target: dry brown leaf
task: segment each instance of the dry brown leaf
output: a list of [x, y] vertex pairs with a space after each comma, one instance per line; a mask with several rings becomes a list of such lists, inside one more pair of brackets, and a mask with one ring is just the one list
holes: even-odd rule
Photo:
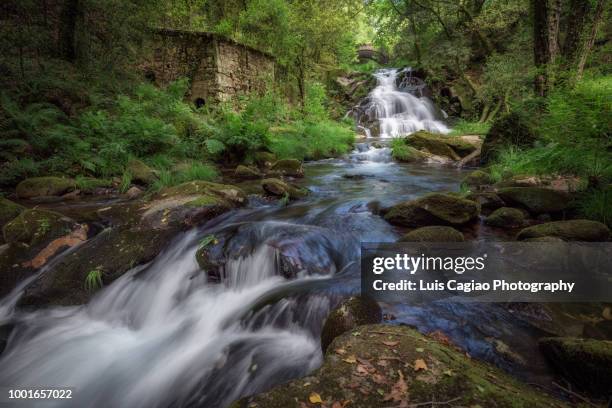
[[399, 343], [399, 341], [382, 341], [383, 344], [387, 346], [392, 347], [397, 346]]
[[414, 371], [427, 370], [428, 368], [426, 362], [422, 359], [416, 359], [414, 362], [413, 369], [414, 367]]
[[323, 402], [320, 395], [318, 393], [314, 392], [312, 392], [309, 396], [309, 402], [313, 404], [320, 404]]
[[429, 337], [440, 343], [444, 345], [450, 346], [454, 346], [451, 340], [444, 333], [439, 330], [437, 330], [428, 334]]
[[389, 401], [400, 402], [400, 406], [407, 406], [408, 394], [408, 386], [404, 379], [404, 376], [400, 369], [398, 370], [399, 378], [397, 382], [393, 385], [390, 392], [384, 396], [383, 401]]
[[376, 364], [382, 367], [385, 367], [389, 365], [389, 364], [388, 360], [378, 360]]
[[344, 355], [346, 352], [347, 351], [341, 348], [337, 348], [339, 349], [335, 349], [335, 352], [340, 355]]
[[372, 376], [372, 378], [373, 382], [377, 384], [383, 384], [387, 383], [387, 379], [382, 375], [377, 373]]
[[358, 375], [365, 375], [369, 374], [369, 372], [367, 366], [360, 364], [359, 363], [356, 369]]

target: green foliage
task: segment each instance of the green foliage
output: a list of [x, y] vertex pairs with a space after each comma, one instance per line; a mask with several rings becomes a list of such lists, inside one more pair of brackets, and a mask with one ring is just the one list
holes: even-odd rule
[[485, 135], [489, 130], [491, 126], [491, 123], [485, 122], [472, 122], [461, 119], [452, 127], [451, 136], [466, 135]]
[[91, 270], [87, 273], [85, 280], [85, 287], [88, 291], [92, 292], [98, 290], [103, 286], [102, 275], [102, 271], [98, 268]]
[[218, 240], [215, 235], [211, 234], [202, 238], [199, 243], [198, 246], [199, 249], [204, 248], [210, 245], [214, 245], [218, 243]]
[[211, 181], [217, 179], [219, 175], [214, 166], [207, 164], [194, 162], [189, 164], [184, 168], [175, 171], [164, 169], [160, 170], [158, 180], [155, 181], [152, 187], [152, 191], [158, 191], [165, 187], [168, 187], [184, 183], [189, 181], [198, 180]]
[[278, 158], [296, 158], [302, 160], [313, 160], [333, 157], [348, 153], [354, 141], [355, 136], [353, 130], [349, 127], [345, 125], [330, 121], [326, 121], [318, 123], [313, 123], [295, 122], [293, 126], [280, 129], [279, 132], [273, 135], [269, 147], [270, 151], [275, 154]]
[[608, 227], [612, 228], [612, 187], [608, 186], [607, 188], [601, 189], [591, 189], [581, 194], [578, 200], [578, 204], [581, 214], [586, 218], [598, 221], [608, 225]]
[[122, 175], [121, 177], [121, 181], [119, 187], [120, 194], [121, 193], [125, 193], [130, 188], [132, 180], [132, 176], [130, 172], [129, 171], [125, 171]]

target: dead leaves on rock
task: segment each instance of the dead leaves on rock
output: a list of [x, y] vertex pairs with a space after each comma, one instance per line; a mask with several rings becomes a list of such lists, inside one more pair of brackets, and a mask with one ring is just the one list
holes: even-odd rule
[[399, 377], [395, 384], [392, 387], [389, 393], [385, 394], [383, 397], [383, 401], [390, 401], [399, 403], [398, 407], [408, 407], [408, 385], [405, 380], [402, 371], [398, 370]]
[[423, 359], [416, 359], [413, 364], [413, 367], [415, 372], [428, 369], [428, 367], [426, 363]]

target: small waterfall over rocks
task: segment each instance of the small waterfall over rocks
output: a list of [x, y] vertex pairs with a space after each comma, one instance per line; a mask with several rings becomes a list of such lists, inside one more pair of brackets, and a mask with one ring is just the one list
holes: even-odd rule
[[377, 85], [361, 103], [352, 110], [358, 129], [365, 129], [366, 136], [377, 135], [382, 138], [390, 138], [408, 135], [420, 130], [425, 130], [435, 133], [449, 133], [449, 128], [440, 120], [438, 111], [430, 99], [423, 95], [425, 85], [423, 81], [413, 75], [410, 68], [399, 70], [394, 68], [377, 70], [374, 74], [377, 80]]

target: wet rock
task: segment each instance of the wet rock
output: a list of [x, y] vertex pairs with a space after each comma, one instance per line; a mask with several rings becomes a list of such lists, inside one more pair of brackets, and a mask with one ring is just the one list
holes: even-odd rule
[[496, 192], [505, 202], [519, 205], [524, 207], [532, 213], [536, 214], [560, 212], [569, 208], [571, 198], [568, 194], [545, 188], [537, 187], [509, 187], [500, 189]]
[[421, 151], [411, 146], [400, 144], [397, 145], [392, 148], [392, 157], [396, 160], [400, 162], [412, 163], [413, 162], [421, 162], [425, 161], [433, 155]]
[[83, 177], [76, 180], [77, 186], [81, 193], [86, 194], [94, 194], [101, 189], [107, 189], [113, 187], [112, 180], [100, 179], [95, 178], [91, 177]]
[[235, 170], [234, 174], [237, 178], [248, 179], [257, 179], [262, 177], [262, 174], [256, 168], [250, 167], [243, 165], [238, 165]]
[[155, 228], [189, 227], [211, 219], [232, 209], [246, 204], [246, 195], [242, 190], [235, 186], [202, 181], [193, 181], [163, 189], [154, 197], [152, 201], [143, 206], [143, 220], [149, 225]]
[[68, 234], [72, 230], [75, 225], [74, 221], [58, 213], [51, 211], [36, 209], [29, 209], [20, 213], [15, 219], [4, 225], [3, 230], [3, 234], [5, 242], [10, 243], [21, 243], [30, 246], [36, 246]]
[[496, 210], [485, 219], [485, 223], [490, 226], [501, 228], [517, 228], [523, 226], [526, 222], [525, 212], [519, 209], [508, 207], [503, 207]]
[[[4, 225], [16, 218], [21, 212], [25, 210], [25, 207], [11, 201], [0, 196], [0, 229], [2, 229]], [[4, 242], [4, 237], [0, 234], [0, 244]]]
[[409, 327], [378, 324], [359, 327], [336, 338], [328, 348], [322, 367], [307, 377], [288, 382], [262, 394], [241, 401], [235, 406], [248, 406], [272, 408], [310, 406], [308, 402], [312, 392], [316, 392], [321, 398], [324, 406], [333, 406], [334, 402], [351, 401], [350, 406], [356, 408], [415, 406], [429, 406], [433, 399], [437, 402], [453, 401], [446, 405], [477, 407], [532, 407], [536, 408], [565, 407], [565, 403], [519, 381], [495, 367], [470, 358], [465, 353], [426, 337]]
[[257, 165], [263, 168], [271, 168], [273, 164], [277, 161], [277, 157], [273, 153], [262, 151], [258, 152], [256, 152], [254, 156], [255, 162]]
[[601, 340], [612, 340], [612, 320], [604, 320], [594, 323], [590, 323], [585, 325], [582, 333], [584, 337], [589, 338]]
[[492, 176], [488, 173], [484, 171], [480, 170], [476, 170], [469, 173], [462, 181], [462, 183], [470, 187], [478, 187], [492, 184], [493, 180]]
[[548, 360], [559, 373], [581, 389], [602, 397], [608, 397], [612, 387], [612, 341], [563, 337], [561, 338], [545, 338], [540, 340], [540, 348]]
[[144, 192], [142, 189], [136, 186], [133, 186], [127, 190], [125, 194], [128, 198], [133, 199], [138, 197], [142, 195]]
[[291, 199], [296, 199], [304, 197], [308, 194], [308, 190], [292, 185], [283, 181], [279, 179], [270, 178], [262, 180], [261, 184], [262, 188], [266, 194], [281, 197], [287, 196]]
[[505, 202], [495, 193], [491, 192], [478, 192], [476, 193], [471, 193], [465, 197], [466, 199], [474, 201], [480, 205], [482, 209], [494, 210], [501, 207], [505, 206]]
[[273, 174], [277, 174], [285, 176], [294, 177], [304, 177], [304, 170], [302, 164], [302, 162], [296, 159], [283, 159], [277, 161], [272, 165], [271, 169]]
[[143, 185], [149, 185], [153, 183], [158, 179], [158, 175], [156, 171], [151, 168], [143, 162], [139, 160], [131, 160], [127, 165], [126, 169], [130, 174], [133, 182]]
[[467, 156], [478, 148], [471, 143], [467, 142], [461, 138], [431, 133], [424, 131], [419, 131], [407, 137], [405, 140], [407, 144], [418, 149], [424, 149], [431, 154], [448, 157], [454, 160], [460, 160], [462, 156]]
[[495, 120], [484, 140], [481, 150], [481, 163], [486, 164], [497, 155], [499, 151], [510, 146], [521, 148], [532, 146], [536, 139], [536, 137], [527, 120], [517, 113], [512, 112], [501, 116]]
[[369, 324], [376, 324], [381, 322], [382, 318], [382, 311], [378, 303], [370, 298], [361, 296], [356, 296], [343, 301], [339, 307], [331, 311], [324, 324], [321, 335], [321, 346], [324, 353], [334, 339], [342, 334], [359, 326]]
[[410, 227], [418, 227], [432, 225], [463, 225], [473, 220], [478, 216], [480, 209], [477, 203], [460, 197], [439, 193], [432, 193], [416, 200], [406, 202], [398, 204], [390, 208], [386, 213], [384, 218], [392, 224]]
[[463, 234], [459, 231], [451, 227], [445, 226], [429, 226], [425, 227], [419, 228], [408, 233], [399, 240], [402, 242], [464, 242], [465, 240]]
[[529, 238], [522, 240], [525, 242], [534, 242], [551, 243], [555, 243], [564, 242], [564, 240], [560, 238], [551, 236], [544, 236], [542, 237]]
[[566, 221], [558, 221], [541, 224], [522, 229], [517, 236], [517, 240], [524, 240], [532, 238], [551, 237], [556, 237], [568, 241], [604, 242], [610, 240], [610, 231], [607, 226], [599, 222], [588, 220], [570, 220]]
[[16, 186], [16, 193], [19, 198], [28, 199], [50, 196], [60, 196], [76, 189], [76, 182], [72, 179], [56, 177], [53, 177], [38, 177], [25, 179]]
[[73, 252], [61, 258], [55, 266], [42, 275], [28, 287], [19, 303], [20, 306], [75, 305], [86, 303], [95, 293], [87, 290], [85, 283], [88, 273], [93, 270], [101, 271], [103, 284], [107, 285], [132, 268], [139, 265], [153, 260], [166, 245], [176, 231], [151, 229], [146, 227], [136, 227], [132, 228], [123, 227], [114, 229], [107, 229], [88, 241], [82, 244]]
[[545, 185], [539, 177], [535, 176], [531, 176], [517, 175], [519, 176], [514, 176], [495, 183], [494, 187], [498, 189], [502, 188], [513, 187], [541, 187]]

